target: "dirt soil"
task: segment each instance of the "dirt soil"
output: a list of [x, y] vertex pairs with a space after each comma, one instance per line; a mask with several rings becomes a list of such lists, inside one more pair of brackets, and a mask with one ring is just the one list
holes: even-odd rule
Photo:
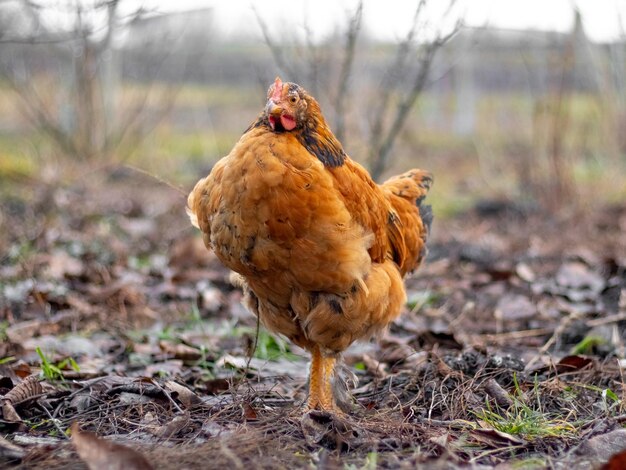
[[[624, 468], [626, 441], [625, 331], [626, 327], [626, 205], [552, 215], [511, 202], [486, 201], [450, 220], [435, 219], [427, 264], [407, 281], [409, 299], [405, 314], [380, 339], [347, 350], [338, 387], [346, 383], [349, 393], [343, 393], [345, 417], [305, 411], [308, 355], [262, 330], [240, 304], [241, 294], [229, 283], [229, 273], [204, 247], [184, 214], [185, 195], [144, 176], [121, 169], [66, 185], [23, 182], [0, 198], [0, 406], [0, 466], [19, 469], [153, 468], [499, 468], [602, 468]], [[104, 461], [118, 467], [96, 466]]]

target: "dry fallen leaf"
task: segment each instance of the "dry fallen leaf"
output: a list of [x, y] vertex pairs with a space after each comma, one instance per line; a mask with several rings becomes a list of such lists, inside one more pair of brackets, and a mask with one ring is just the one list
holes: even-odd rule
[[490, 428], [474, 429], [470, 433], [475, 440], [489, 446], [496, 448], [513, 445], [524, 445], [527, 443], [522, 439], [518, 438], [510, 434]]
[[197, 349], [187, 345], [183, 344], [178, 344], [168, 341], [159, 341], [158, 345], [161, 351], [171, 357], [185, 361], [194, 361], [200, 359], [202, 356], [201, 352]]
[[13, 388], [4, 396], [0, 398], [2, 414], [3, 419], [8, 422], [18, 423], [23, 422], [14, 407], [32, 399], [42, 394], [43, 390], [41, 384], [36, 376], [29, 376]]
[[564, 373], [576, 371], [585, 368], [591, 364], [593, 364], [593, 359], [591, 358], [578, 355], [572, 355], [561, 358], [557, 365], [557, 373]]
[[152, 470], [153, 468], [143, 455], [136, 451], [123, 445], [108, 441], [99, 437], [95, 433], [81, 431], [76, 421], [71, 427], [71, 439], [80, 457], [85, 463], [90, 470]]
[[243, 417], [244, 417], [246, 421], [254, 421], [258, 420], [258, 415], [256, 411], [252, 406], [251, 404], [247, 402], [243, 404]]
[[163, 425], [152, 425], [148, 427], [148, 431], [157, 437], [164, 439], [167, 439], [173, 437], [188, 426], [189, 424], [190, 417], [189, 413], [184, 413], [184, 414], [176, 416], [171, 420]]
[[381, 362], [373, 358], [367, 354], [363, 354], [362, 358], [366, 368], [369, 373], [376, 377], [380, 379], [387, 377], [388, 373], [387, 368], [387, 364]]
[[188, 388], [173, 381], [168, 381], [164, 384], [166, 389], [171, 392], [176, 392], [177, 397], [184, 406], [189, 407], [200, 403], [201, 399], [192, 391]]
[[10, 400], [2, 399], [1, 402], [2, 417], [4, 421], [12, 423], [21, 423], [22, 421], [20, 416], [19, 416]]
[[37, 376], [31, 375], [17, 385], [7, 393], [4, 397], [5, 400], [9, 400], [13, 405], [17, 405], [43, 394], [43, 388]]

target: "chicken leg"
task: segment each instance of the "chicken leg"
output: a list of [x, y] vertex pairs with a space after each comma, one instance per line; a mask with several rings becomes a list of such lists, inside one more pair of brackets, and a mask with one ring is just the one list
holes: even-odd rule
[[338, 413], [333, 397], [332, 384], [331, 380], [334, 372], [335, 358], [331, 357], [324, 357], [321, 353], [319, 347], [315, 346], [312, 351], [312, 360], [310, 369], [309, 388], [309, 398], [307, 404], [308, 408]]
[[334, 373], [334, 367], [336, 361], [334, 357], [322, 357], [323, 369], [323, 391], [321, 399], [321, 406], [323, 410], [335, 412], [338, 411], [335, 403], [332, 385], [332, 380]]

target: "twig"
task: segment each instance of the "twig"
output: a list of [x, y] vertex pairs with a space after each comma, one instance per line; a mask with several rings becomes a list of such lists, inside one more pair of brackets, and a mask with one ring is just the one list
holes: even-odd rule
[[538, 328], [528, 330], [514, 331], [502, 333], [490, 334], [486, 334], [478, 335], [478, 338], [482, 340], [495, 342], [504, 341], [512, 339], [528, 338], [533, 337], [547, 335], [554, 331], [550, 328]]
[[[374, 145], [370, 145], [370, 156], [371, 174], [373, 179], [380, 177], [388, 165], [391, 152], [396, 141], [405, 124], [411, 110], [417, 101], [427, 83], [428, 78], [434, 58], [443, 45], [449, 41], [458, 31], [463, 23], [459, 20], [448, 34], [444, 34], [439, 30], [437, 37], [426, 45], [420, 59], [417, 72], [414, 77], [409, 93], [405, 95], [398, 105], [392, 123], [384, 136], [380, 135]], [[448, 17], [457, 0], [450, 0], [443, 18]], [[417, 22], [420, 15], [416, 13], [413, 22]]]
[[63, 439], [68, 439], [68, 437], [65, 432], [60, 426], [57, 419], [52, 416], [48, 410], [44, 405], [40, 405], [40, 406], [48, 417], [49, 419], [55, 427], [59, 432]]
[[494, 399], [499, 407], [504, 408], [508, 408], [513, 405], [513, 401], [510, 396], [508, 392], [501, 387], [495, 379], [490, 378], [484, 383], [483, 387], [486, 393]]
[[517, 445], [515, 446], [508, 446], [490, 450], [481, 453], [470, 459], [471, 463], [475, 462], [480, 459], [484, 457], [502, 452], [509, 452], [513, 450], [523, 449], [527, 446], [523, 445]]
[[401, 77], [404, 76], [408, 57], [416, 34], [421, 12], [426, 3], [426, 0], [420, 0], [413, 17], [412, 25], [403, 41], [399, 43], [396, 52], [393, 63], [389, 67], [380, 85], [379, 98], [379, 102], [377, 108], [373, 114], [376, 118], [372, 124], [369, 142], [370, 152], [370, 167], [374, 163], [377, 156], [377, 150], [383, 135], [383, 127], [391, 100], [392, 93], [398, 86]]
[[187, 192], [158, 176], [150, 173], [147, 171], [129, 164], [124, 164], [123, 167], [134, 171], [150, 177], [167, 186], [181, 194], [185, 197], [187, 197]]
[[185, 413], [183, 409], [179, 406], [171, 396], [170, 393], [159, 384], [155, 381], [151, 382], [158, 387], [164, 394], [171, 403], [177, 410], [179, 412], [182, 414]]
[[423, 424], [427, 424], [435, 426], [439, 426], [452, 427], [464, 429], [469, 428], [475, 429], [476, 425], [471, 422], [459, 419], [450, 420], [450, 421], [434, 419], [424, 418], [417, 420]]
[[294, 70], [290, 67], [283, 54], [283, 49], [276, 44], [270, 35], [269, 28], [261, 16], [257, 9], [253, 6], [252, 8], [262, 32], [266, 44], [270, 50], [275, 61], [279, 68], [293, 80], [298, 80]]
[[335, 126], [335, 134], [338, 140], [345, 143], [344, 135], [345, 131], [345, 104], [348, 93], [348, 87], [353, 66], [355, 53], [355, 48], [358, 35], [361, 28], [361, 24], [363, 7], [363, 1], [361, 0], [358, 5], [354, 14], [350, 20], [348, 30], [346, 36], [346, 41], [344, 58], [341, 67], [338, 90], [335, 102], [336, 121]]
[[555, 330], [553, 334], [544, 345], [532, 359], [528, 363], [525, 368], [526, 371], [530, 370], [531, 366], [541, 357], [541, 355], [545, 354], [548, 350], [557, 340], [561, 335], [567, 326], [573, 321], [579, 318], [580, 314], [577, 312], [572, 311], [568, 316], [563, 318]]
[[602, 318], [587, 321], [586, 324], [590, 327], [594, 327], [604, 325], [621, 321], [626, 319], [626, 312], [620, 312], [622, 313], [615, 314]]

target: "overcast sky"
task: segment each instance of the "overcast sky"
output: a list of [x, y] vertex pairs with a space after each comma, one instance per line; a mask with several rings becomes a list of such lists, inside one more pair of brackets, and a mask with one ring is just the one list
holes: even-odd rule
[[[455, 13], [464, 17], [466, 24], [473, 26], [489, 25], [496, 27], [518, 29], [535, 29], [565, 31], [571, 27], [574, 16], [573, 9], [578, 8], [582, 13], [585, 29], [593, 40], [606, 41], [618, 37], [623, 31], [622, 20], [626, 24], [626, 0], [460, 0]], [[320, 36], [332, 31], [337, 25], [345, 23], [346, 13], [355, 9], [359, 0], [258, 0], [254, 3], [250, 0], [183, 0], [167, 1], [149, 0], [148, 4], [162, 11], [184, 10], [208, 7], [213, 8], [217, 26], [223, 35], [258, 35], [259, 29], [252, 8], [253, 3], [263, 18], [270, 26], [275, 37], [280, 37], [280, 31], [301, 30], [305, 16], [311, 28]], [[409, 26], [417, 0], [365, 0], [363, 25], [372, 36], [382, 39], [400, 38]], [[430, 1], [435, 6], [428, 15], [436, 21], [441, 14], [437, 7], [448, 2], [442, 0]]]

